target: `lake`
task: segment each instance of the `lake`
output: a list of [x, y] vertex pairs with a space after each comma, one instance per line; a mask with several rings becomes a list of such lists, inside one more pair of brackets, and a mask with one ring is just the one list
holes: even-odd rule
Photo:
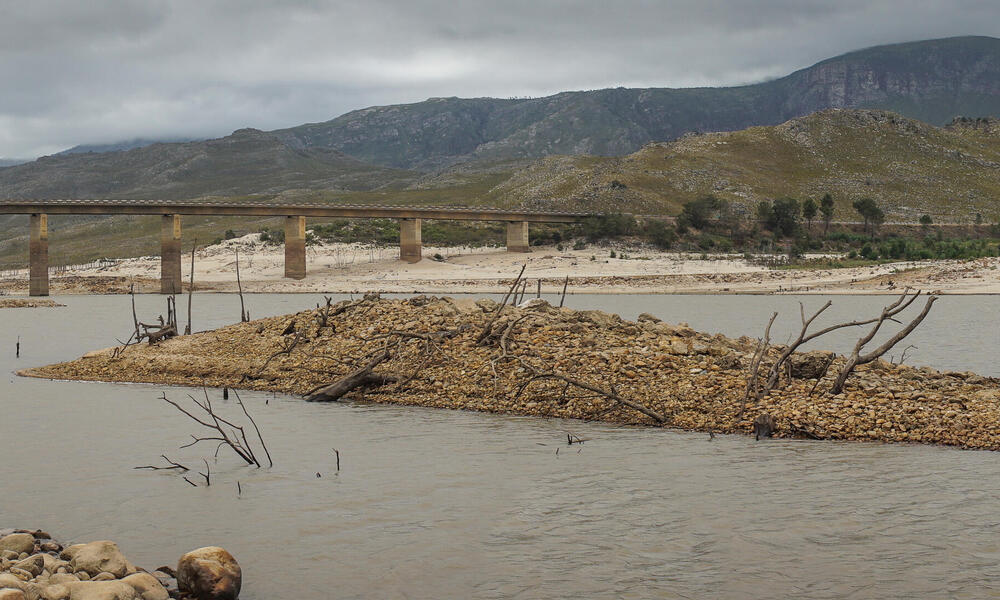
[[[755, 441], [751, 438], [599, 424], [396, 406], [306, 403], [295, 397], [248, 391], [243, 396], [274, 456], [273, 469], [250, 469], [225, 451], [215, 460], [210, 447], [179, 449], [194, 431], [189, 420], [158, 398], [162, 391], [176, 401], [197, 390], [156, 386], [47, 381], [15, 377], [14, 370], [69, 359], [126, 337], [132, 320], [128, 296], [57, 297], [67, 308], [0, 310], [0, 364], [8, 375], [0, 379], [0, 527], [44, 528], [66, 542], [113, 539], [133, 562], [150, 569], [175, 562], [183, 552], [203, 545], [223, 545], [244, 567], [244, 598], [731, 598], [807, 597], [812, 598], [979, 598], [1000, 595], [1000, 455], [924, 446], [790, 440]], [[574, 296], [565, 302], [572, 308], [609, 310], [630, 319], [642, 312], [725, 335], [760, 335], [772, 309], [782, 313], [772, 337], [779, 343], [797, 329], [799, 299], [814, 310], [826, 299], [815, 296]], [[1000, 376], [996, 296], [945, 296], [910, 340], [907, 363]], [[195, 331], [238, 321], [239, 301], [232, 295], [195, 294]], [[314, 307], [321, 295], [251, 295], [246, 298], [254, 318]], [[212, 462], [212, 486], [193, 488], [174, 473], [133, 469], [160, 461], [159, 454], [200, 469], [202, 456]], [[835, 297], [828, 323], [876, 313], [889, 297]], [[147, 321], [165, 309], [162, 296], [139, 296], [139, 315]], [[813, 346], [848, 351], [860, 332], [851, 331]], [[566, 446], [566, 431], [590, 439], [584, 445]], [[222, 411], [239, 409], [208, 390]], [[21, 358], [14, 358], [15, 340], [21, 335]]]

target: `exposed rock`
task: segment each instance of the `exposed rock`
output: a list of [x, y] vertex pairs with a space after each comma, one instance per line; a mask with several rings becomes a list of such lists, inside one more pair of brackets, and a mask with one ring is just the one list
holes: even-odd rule
[[0, 538], [0, 551], [7, 550], [15, 552], [19, 555], [22, 553], [32, 553], [35, 545], [35, 538], [31, 534], [25, 533], [16, 533]]
[[0, 589], [0, 600], [26, 600], [26, 598], [22, 591], [18, 589], [6, 588], [8, 589]]
[[133, 587], [142, 600], [167, 600], [169, 595], [164, 585], [153, 576], [147, 573], [135, 573], [122, 579], [122, 582], [126, 583]]
[[93, 578], [103, 572], [107, 572], [116, 578], [124, 577], [128, 570], [127, 560], [115, 543], [110, 541], [97, 541], [88, 543], [71, 546], [63, 551], [62, 555], [64, 559], [68, 558], [71, 566], [75, 572], [84, 571]]
[[660, 323], [663, 321], [650, 313], [642, 313], [637, 317], [637, 321], [641, 323]]
[[715, 362], [721, 369], [732, 370], [740, 369], [742, 366], [742, 362], [739, 356], [733, 352], [728, 354], [724, 354], [718, 357]]
[[823, 377], [831, 363], [834, 353], [826, 351], [810, 351], [810, 352], [794, 354], [788, 358], [791, 368], [792, 377], [803, 379], [817, 379]]
[[177, 569], [177, 579], [180, 590], [192, 595], [198, 600], [235, 600], [239, 596], [242, 580], [241, 568], [232, 555], [221, 547], [203, 547], [187, 553], [180, 558]]
[[138, 592], [132, 586], [121, 581], [82, 581], [63, 585], [68, 589], [72, 600], [139, 600]]
[[13, 568], [21, 569], [30, 573], [33, 577], [37, 577], [44, 570], [45, 562], [42, 555], [34, 555], [26, 559], [14, 563]]

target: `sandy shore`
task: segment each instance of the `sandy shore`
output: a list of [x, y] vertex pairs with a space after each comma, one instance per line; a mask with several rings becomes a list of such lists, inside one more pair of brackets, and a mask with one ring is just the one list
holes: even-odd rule
[[[419, 293], [492, 293], [504, 291], [523, 264], [533, 292], [541, 279], [543, 293], [561, 293], [565, 278], [569, 277], [568, 293], [720, 293], [768, 294], [783, 293], [863, 294], [894, 293], [906, 286], [949, 294], [1000, 294], [1000, 258], [990, 258], [967, 261], [900, 262], [869, 267], [834, 269], [770, 269], [735, 255], [701, 255], [601, 246], [577, 250], [536, 247], [532, 253], [507, 253], [503, 248], [423, 247], [423, 260], [413, 265], [399, 260], [397, 247], [375, 247], [358, 244], [322, 244], [307, 247], [307, 278], [299, 281], [285, 279], [283, 246], [261, 244], [256, 233], [198, 250], [195, 259], [195, 289], [201, 291], [236, 292], [235, 255], [239, 249], [243, 291], [251, 293], [360, 293], [365, 291]], [[125, 293], [133, 282], [141, 293], [159, 291], [160, 257], [142, 257], [101, 262], [53, 270], [50, 286], [53, 294], [92, 293]], [[27, 293], [27, 270], [5, 271], [0, 279], [0, 292], [20, 294]], [[185, 285], [189, 277], [189, 256], [184, 257], [182, 268]]]

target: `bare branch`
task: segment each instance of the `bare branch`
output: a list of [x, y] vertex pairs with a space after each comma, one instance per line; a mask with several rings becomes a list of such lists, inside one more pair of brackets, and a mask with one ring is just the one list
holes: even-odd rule
[[884, 308], [878, 320], [868, 333], [857, 341], [851, 354], [842, 368], [831, 390], [833, 394], [841, 393], [847, 379], [854, 370], [856, 366], [869, 363], [883, 355], [911, 333], [925, 318], [936, 300], [938, 296], [929, 296], [922, 311], [904, 327], [878, 347], [866, 354], [861, 354], [863, 347], [872, 340], [886, 319], [898, 313], [913, 302], [920, 293], [919, 291], [904, 303], [903, 299], [906, 295], [905, 290], [903, 296], [893, 304]]

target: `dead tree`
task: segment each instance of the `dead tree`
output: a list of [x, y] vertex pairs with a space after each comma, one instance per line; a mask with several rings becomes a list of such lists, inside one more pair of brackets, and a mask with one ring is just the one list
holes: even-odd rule
[[891, 305], [884, 307], [871, 330], [857, 341], [852, 352], [841, 369], [831, 389], [831, 394], [840, 394], [847, 379], [857, 366], [872, 362], [883, 355], [905, 338], [925, 319], [938, 296], [929, 296], [922, 311], [894, 335], [869, 353], [862, 354], [863, 347], [872, 340], [886, 320], [895, 320], [891, 318], [900, 312], [908, 306], [922, 293], [918, 291], [906, 301], [907, 294], [905, 290], [903, 295]]
[[235, 248], [235, 266], [238, 289], [241, 307], [241, 322], [249, 322], [250, 320], [249, 312], [246, 310], [244, 300], [242, 289], [240, 273], [239, 258], [238, 248]]
[[[817, 318], [832, 305], [832, 301], [828, 301], [807, 319], [804, 310], [804, 305], [800, 302], [800, 313], [801, 327], [797, 337], [784, 348], [770, 368], [765, 384], [757, 389], [758, 382], [755, 375], [760, 363], [759, 357], [755, 354], [750, 383], [745, 400], [750, 399], [749, 389], [753, 387], [754, 397], [758, 401], [768, 395], [777, 384], [783, 368], [788, 370], [790, 357], [803, 345], [824, 335], [843, 328], [863, 326], [875, 323], [879, 325], [886, 320], [893, 320], [896, 315], [907, 309], [920, 294], [919, 290], [911, 296], [908, 287], [897, 300], [885, 308], [880, 316], [864, 320], [859, 320], [835, 324], [815, 332], [809, 333], [808, 329]], [[768, 326], [769, 331], [776, 312]]]
[[[290, 355], [295, 348], [301, 343], [306, 341], [304, 334], [293, 329], [294, 335], [290, 338], [286, 338], [283, 342], [282, 348], [268, 357], [259, 369], [257, 375], [252, 378], [259, 378], [264, 371], [274, 358], [283, 355]], [[251, 378], [246, 376], [243, 379]], [[295, 325], [293, 320], [292, 325]]]
[[[218, 442], [215, 452], [216, 458], [222, 447], [229, 447], [238, 456], [249, 465], [261, 467], [261, 463], [257, 457], [247, 437], [244, 426], [239, 425], [219, 415], [214, 409], [206, 389], [204, 402], [197, 400], [194, 396], [188, 395], [191, 400], [206, 416], [201, 418], [162, 393], [160, 399], [172, 405], [198, 424], [214, 433], [207, 436], [201, 436], [191, 435], [193, 441], [180, 447], [187, 448], [204, 441]], [[239, 403], [245, 415], [256, 431], [259, 443], [267, 456], [271, 467], [274, 465], [256, 423], [240, 398]]]
[[182, 472], [186, 472], [190, 470], [189, 468], [168, 458], [165, 454], [160, 456], [168, 463], [168, 466], [160, 466], [150, 465], [133, 467], [134, 469], [139, 470], [145, 469], [152, 470], [178, 470]]
[[558, 380], [570, 385], [592, 392], [648, 416], [658, 423], [666, 422], [665, 416], [635, 401], [623, 397], [613, 388], [605, 389], [593, 384], [553, 371], [544, 371], [534, 368], [522, 361], [521, 364], [533, 372], [532, 376], [521, 385], [513, 398], [517, 399], [534, 382], [546, 379]]
[[165, 319], [160, 314], [157, 324], [149, 324], [138, 322], [138, 326], [142, 328], [142, 332], [139, 336], [140, 340], [145, 338], [150, 346], [158, 342], [178, 335], [176, 311], [176, 297], [172, 295], [167, 297], [167, 318]]
[[331, 304], [333, 298], [324, 296], [325, 302], [325, 306], [321, 308], [318, 304], [317, 307], [317, 311], [316, 320], [318, 329], [322, 329], [328, 327], [332, 308]]
[[493, 334], [493, 327], [497, 319], [500, 315], [506, 305], [512, 294], [514, 294], [520, 282], [526, 268], [526, 263], [525, 263], [501, 302], [497, 307], [481, 333], [477, 338], [476, 345], [483, 345], [486, 340]]
[[760, 366], [770, 344], [770, 331], [773, 324], [779, 313], [773, 312], [765, 329], [763, 337], [759, 339], [753, 358], [749, 367], [749, 371], [746, 389], [741, 407], [737, 417], [738, 421], [742, 420], [745, 413], [746, 407], [751, 395], [758, 399], [759, 374]]
[[[800, 309], [801, 329], [796, 339], [786, 346], [768, 372], [768, 377], [764, 387], [759, 390], [757, 396], [758, 400], [767, 395], [777, 384], [782, 367], [786, 366], [789, 359], [802, 345], [829, 333], [843, 328], [861, 326], [873, 323], [879, 320], [879, 317], [865, 320], [846, 322], [833, 325], [812, 333], [808, 333], [808, 329], [814, 321], [818, 317], [832, 305], [832, 301], [828, 301], [807, 319], [804, 310], [804, 305], [800, 302]], [[916, 297], [916, 294], [907, 300], [907, 289], [898, 301], [886, 308], [891, 309], [886, 318], [891, 318], [908, 307]]]
[[188, 303], [187, 311], [188, 315], [187, 324], [185, 328], [185, 335], [191, 334], [192, 328], [192, 299], [194, 287], [194, 268], [195, 252], [197, 248], [197, 240], [195, 240], [192, 246], [191, 257], [189, 286]]

